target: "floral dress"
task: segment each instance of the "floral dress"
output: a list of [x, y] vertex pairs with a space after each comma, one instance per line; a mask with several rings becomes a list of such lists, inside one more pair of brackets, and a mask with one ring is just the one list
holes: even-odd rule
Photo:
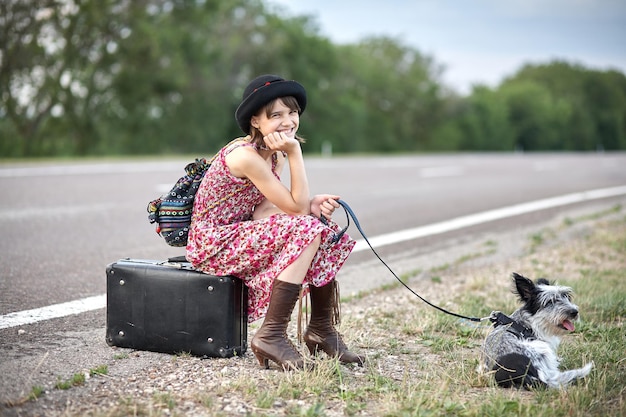
[[[289, 265], [296, 260], [317, 235], [321, 234], [321, 244], [304, 279], [305, 284], [321, 287], [332, 281], [356, 244], [346, 233], [338, 242], [331, 242], [340, 227], [331, 221], [328, 226], [312, 215], [297, 215], [277, 214], [258, 220], [252, 220], [253, 210], [265, 198], [249, 179], [234, 177], [226, 166], [225, 156], [238, 146], [256, 146], [245, 141], [238, 144], [222, 148], [206, 173], [195, 197], [192, 220], [187, 245], [187, 258], [197, 270], [217, 276], [231, 275], [243, 280], [249, 291], [248, 306], [248, 321], [252, 322], [264, 317], [267, 311], [274, 279]], [[276, 172], [277, 158], [275, 153], [272, 157], [272, 171], [279, 178]]]

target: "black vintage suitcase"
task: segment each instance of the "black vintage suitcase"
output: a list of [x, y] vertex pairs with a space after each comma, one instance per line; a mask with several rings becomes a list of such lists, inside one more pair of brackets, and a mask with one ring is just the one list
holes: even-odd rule
[[190, 353], [197, 356], [210, 357], [228, 357], [244, 355], [247, 347], [247, 288], [240, 279], [229, 276], [212, 276], [196, 271], [183, 258], [183, 262], [176, 260], [161, 261], [126, 259], [107, 265], [107, 313], [106, 340], [109, 345], [114, 346], [168, 353]]

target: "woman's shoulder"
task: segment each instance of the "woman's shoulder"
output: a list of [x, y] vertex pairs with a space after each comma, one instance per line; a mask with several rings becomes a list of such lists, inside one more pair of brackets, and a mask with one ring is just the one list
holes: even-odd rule
[[256, 149], [255, 145], [244, 139], [242, 140], [236, 140], [227, 145], [223, 150], [222, 156], [225, 164], [233, 175], [241, 178], [246, 177], [246, 174], [251, 168], [255, 170], [260, 169], [266, 166]]

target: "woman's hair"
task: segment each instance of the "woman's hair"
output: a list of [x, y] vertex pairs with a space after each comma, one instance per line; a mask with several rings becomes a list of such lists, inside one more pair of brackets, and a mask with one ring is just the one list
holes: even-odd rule
[[[285, 97], [279, 97], [271, 101], [259, 109], [256, 115], [261, 114], [261, 112], [265, 111], [266, 117], [270, 118], [273, 107], [277, 100], [279, 100], [292, 111], [295, 110], [300, 114], [301, 110], [297, 100], [291, 96], [287, 96]], [[263, 135], [258, 129], [253, 126], [250, 126], [250, 134], [251, 138], [250, 142], [255, 144], [259, 147], [264, 147]], [[303, 138], [296, 134], [296, 139], [302, 143], [306, 142]]]

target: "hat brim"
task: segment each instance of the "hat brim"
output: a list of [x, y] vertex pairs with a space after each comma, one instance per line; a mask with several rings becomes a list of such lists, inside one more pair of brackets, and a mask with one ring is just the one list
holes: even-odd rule
[[306, 105], [306, 92], [303, 86], [296, 81], [288, 80], [283, 81], [276, 81], [259, 88], [243, 100], [236, 110], [235, 115], [238, 124], [244, 133], [250, 134], [250, 120], [258, 111], [262, 107], [276, 98], [291, 96], [295, 98], [301, 109], [300, 113], [304, 112]]

